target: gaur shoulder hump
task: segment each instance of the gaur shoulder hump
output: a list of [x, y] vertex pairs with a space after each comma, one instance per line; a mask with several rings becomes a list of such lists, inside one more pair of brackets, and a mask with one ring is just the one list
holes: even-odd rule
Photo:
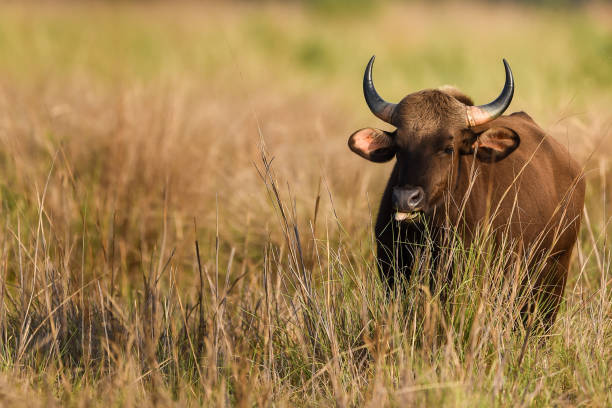
[[451, 85], [445, 85], [438, 88], [441, 91], [453, 97], [464, 104], [468, 106], [473, 106], [474, 104], [472, 99], [457, 88]]

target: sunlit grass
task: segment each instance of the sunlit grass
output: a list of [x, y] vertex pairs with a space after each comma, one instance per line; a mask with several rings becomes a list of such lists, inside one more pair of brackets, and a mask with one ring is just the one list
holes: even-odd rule
[[[0, 403], [7, 405], [257, 405], [535, 406], [572, 405], [609, 406], [612, 402], [610, 376], [612, 353], [610, 244], [610, 144], [612, 73], [612, 13], [608, 7], [565, 10], [483, 5], [383, 5], [348, 14], [296, 5], [202, 4], [17, 4], [1, 5], [0, 22], [0, 337]], [[513, 255], [510, 247], [492, 257], [486, 236], [469, 249], [454, 241], [444, 256], [452, 260], [456, 272], [447, 287], [430, 286], [428, 248], [423, 249], [422, 265], [403, 294], [386, 297], [377, 276], [371, 225], [389, 166], [365, 163], [345, 146], [350, 132], [365, 126], [385, 127], [369, 113], [361, 95], [362, 70], [372, 53], [378, 56], [374, 73], [378, 90], [391, 101], [410, 92], [449, 83], [459, 86], [481, 104], [496, 96], [503, 82], [502, 56], [511, 63], [518, 87], [510, 111], [526, 110], [585, 166], [588, 183], [585, 216], [558, 322], [546, 340], [515, 323], [522, 303], [515, 284], [527, 269], [519, 258], [513, 281], [501, 261]]]

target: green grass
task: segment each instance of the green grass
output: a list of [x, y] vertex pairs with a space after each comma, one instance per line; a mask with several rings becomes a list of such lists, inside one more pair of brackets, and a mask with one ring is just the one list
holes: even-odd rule
[[[274, 405], [279, 406], [609, 406], [612, 402], [612, 308], [610, 256], [610, 144], [612, 73], [612, 11], [606, 5], [567, 10], [484, 4], [384, 4], [345, 14], [332, 1], [313, 6], [228, 4], [2, 4], [0, 12], [0, 406]], [[386, 127], [369, 113], [361, 95], [361, 74], [370, 55], [377, 54], [374, 76], [380, 93], [392, 102], [418, 89], [454, 84], [483, 104], [498, 94], [503, 78], [501, 58], [509, 60], [518, 86], [510, 111], [526, 110], [585, 167], [588, 184], [584, 218], [559, 319], [547, 339], [516, 324], [523, 299], [516, 290], [527, 262], [507, 248], [493, 256], [486, 236], [467, 249], [454, 241], [443, 255], [455, 265], [454, 281], [430, 291], [428, 247], [423, 249], [423, 263], [403, 294], [387, 299], [376, 274], [371, 224], [390, 166], [368, 164], [350, 152], [345, 143], [352, 131], [365, 126]], [[516, 260], [515, 276], [505, 277], [504, 259]]]

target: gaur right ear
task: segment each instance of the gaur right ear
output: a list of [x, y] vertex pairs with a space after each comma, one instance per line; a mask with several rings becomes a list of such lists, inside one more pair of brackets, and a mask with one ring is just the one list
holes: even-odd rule
[[370, 128], [365, 128], [357, 131], [350, 136], [348, 143], [349, 147], [352, 151], [368, 160], [380, 163], [388, 161], [392, 159], [397, 151], [396, 146], [392, 136], [390, 133], [378, 129]]
[[480, 134], [474, 142], [471, 149], [476, 150], [476, 156], [480, 161], [490, 163], [498, 162], [506, 157], [516, 150], [520, 144], [520, 138], [514, 130], [504, 127], [493, 127]]

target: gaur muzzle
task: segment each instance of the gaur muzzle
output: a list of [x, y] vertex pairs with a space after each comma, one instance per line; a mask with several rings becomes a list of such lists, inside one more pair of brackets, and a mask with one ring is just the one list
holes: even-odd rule
[[402, 187], [394, 187], [392, 196], [393, 206], [396, 211], [395, 219], [398, 221], [404, 221], [415, 217], [420, 210], [421, 212], [425, 196], [424, 190], [420, 187], [412, 187], [404, 186]]

